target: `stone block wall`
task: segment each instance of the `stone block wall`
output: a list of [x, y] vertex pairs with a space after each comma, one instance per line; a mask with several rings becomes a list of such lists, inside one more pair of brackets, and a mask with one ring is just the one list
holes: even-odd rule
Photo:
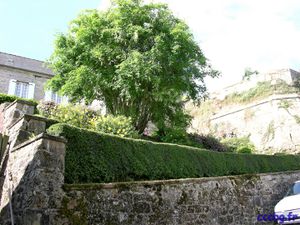
[[45, 134], [47, 124], [53, 122], [37, 116], [33, 116], [34, 108], [29, 102], [18, 100], [3, 107], [2, 115], [4, 119], [1, 125], [3, 132], [9, 135], [9, 144], [0, 165], [0, 225], [12, 224], [19, 225], [44, 224], [61, 224], [55, 222], [57, 215], [58, 215], [64, 193], [62, 188], [64, 181], [64, 169], [65, 139], [59, 137], [55, 137]]
[[[56, 217], [59, 215], [59, 211], [64, 194], [62, 187], [64, 180], [64, 165], [65, 143], [63, 139], [50, 136], [45, 134], [41, 134], [34, 138], [19, 145], [11, 150], [8, 162], [7, 171], [7, 175], [2, 190], [0, 212], [0, 220], [2, 225], [11, 224], [11, 216], [15, 225], [48, 224], [60, 224], [54, 222]], [[12, 208], [10, 210], [10, 203]]]
[[276, 203], [285, 195], [289, 185], [295, 181], [300, 179], [300, 171], [295, 172], [237, 176], [193, 179], [128, 183], [123, 183], [96, 185], [65, 185], [66, 195], [63, 205], [63, 213], [74, 225], [77, 220], [78, 224], [133, 225], [194, 225], [198, 224], [221, 225], [246, 225], [261, 224], [257, 219], [258, 214], [268, 214], [273, 213], [273, 209]]

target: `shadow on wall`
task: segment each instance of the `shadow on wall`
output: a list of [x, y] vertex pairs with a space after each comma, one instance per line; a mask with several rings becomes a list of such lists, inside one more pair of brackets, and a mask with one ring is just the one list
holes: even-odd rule
[[[11, 167], [12, 182], [16, 185], [13, 191], [11, 200], [12, 212], [10, 209], [10, 205], [8, 202], [8, 190], [3, 189], [3, 193], [6, 197], [5, 200], [7, 204], [2, 209], [0, 213], [0, 225], [11, 225], [12, 223], [11, 218], [13, 218], [14, 225], [30, 225], [34, 224], [38, 225], [59, 224], [63, 224], [61, 220], [57, 222], [58, 217], [61, 218], [59, 215], [61, 204], [64, 193], [62, 189], [64, 178], [63, 174], [64, 166], [64, 153], [62, 147], [59, 142], [49, 139], [49, 136], [42, 134], [30, 143], [25, 143], [20, 147], [18, 147], [11, 152], [11, 157], [14, 161]], [[32, 160], [26, 161], [26, 158], [22, 157], [27, 152], [32, 151], [33, 156]], [[6, 179], [6, 183], [8, 186], [8, 179]]]

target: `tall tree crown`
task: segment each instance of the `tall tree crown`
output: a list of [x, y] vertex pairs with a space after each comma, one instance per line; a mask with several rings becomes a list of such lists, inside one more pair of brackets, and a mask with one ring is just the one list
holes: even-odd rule
[[106, 11], [91, 10], [85, 11], [72, 21], [67, 33], [58, 35], [55, 44], [55, 50], [49, 61], [56, 75], [49, 81], [48, 86], [53, 89], [71, 97], [74, 101], [83, 100], [90, 102], [96, 99], [104, 101], [109, 112], [115, 115], [120, 114], [132, 117], [136, 127], [140, 132], [144, 129], [148, 121], [151, 120], [161, 127], [168, 126], [173, 123], [175, 118], [182, 117], [187, 118], [183, 110], [181, 100], [183, 95], [186, 99], [199, 100], [206, 93], [206, 87], [204, 81], [204, 76], [216, 76], [216, 72], [212, 70], [187, 25], [182, 21], [174, 16], [165, 4], [145, 4], [140, 0], [115, 0], [110, 8]]

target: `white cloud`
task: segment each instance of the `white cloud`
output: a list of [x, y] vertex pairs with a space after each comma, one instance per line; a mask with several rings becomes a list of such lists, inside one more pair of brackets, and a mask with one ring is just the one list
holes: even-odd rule
[[[147, 1], [162, 2], [167, 3], [173, 12], [179, 17], [185, 20], [192, 30], [203, 51], [214, 67], [221, 71], [223, 75], [221, 79], [208, 82], [210, 89], [227, 85], [240, 79], [246, 67], [250, 67], [258, 71], [262, 71], [280, 68], [287, 68], [300, 69], [300, 22], [297, 23], [297, 16], [300, 12], [300, 1], [296, 0], [222, 0], [159, 0], [149, 0]], [[109, 0], [102, 0], [100, 8], [104, 8], [103, 5], [108, 6]]]

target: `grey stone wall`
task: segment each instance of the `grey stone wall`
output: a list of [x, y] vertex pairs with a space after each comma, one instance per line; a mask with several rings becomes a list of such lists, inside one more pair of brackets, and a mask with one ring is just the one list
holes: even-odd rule
[[33, 116], [34, 108], [29, 102], [18, 100], [8, 105], [0, 105], [4, 108], [2, 114], [4, 118], [1, 125], [3, 132], [9, 135], [9, 144], [0, 165], [0, 225], [13, 224], [17, 225], [48, 224], [61, 224], [55, 221], [59, 214], [64, 193], [62, 188], [64, 181], [64, 169], [65, 141], [63, 138], [50, 136], [44, 133], [48, 122], [54, 122], [37, 116]]
[[[203, 133], [206, 134], [210, 133], [217, 137], [221, 138], [233, 136], [242, 137], [248, 137], [255, 146], [257, 150], [257, 153], [266, 154], [282, 153], [296, 154], [300, 153], [300, 136], [298, 135], [300, 127], [300, 96], [297, 94], [289, 94], [285, 95], [272, 95], [267, 98], [244, 105], [234, 104], [229, 105], [215, 111], [213, 116], [206, 118], [199, 116], [194, 117], [189, 132]], [[197, 109], [193, 109], [195, 115], [196, 115]]]
[[[50, 136], [45, 134], [41, 134], [34, 138], [17, 146], [10, 151], [7, 168], [7, 178], [4, 183], [2, 190], [0, 213], [0, 224], [5, 225], [11, 225], [11, 215], [15, 225], [27, 225], [60, 224], [53, 221], [59, 214], [64, 193], [62, 187], [64, 180], [64, 158], [65, 150], [64, 141], [60, 138]], [[9, 208], [11, 203], [12, 210]]]
[[278, 200], [282, 198], [286, 192], [289, 185], [295, 181], [300, 179], [300, 171], [296, 172], [267, 174], [223, 177], [161, 181], [96, 185], [65, 185], [66, 195], [63, 204], [62, 213], [74, 224], [79, 221], [78, 224], [109, 225], [115, 225], [119, 224], [126, 225], [190, 225], [198, 224], [221, 225], [246, 225], [261, 224], [257, 220], [258, 214], [273, 213], [273, 208]]

